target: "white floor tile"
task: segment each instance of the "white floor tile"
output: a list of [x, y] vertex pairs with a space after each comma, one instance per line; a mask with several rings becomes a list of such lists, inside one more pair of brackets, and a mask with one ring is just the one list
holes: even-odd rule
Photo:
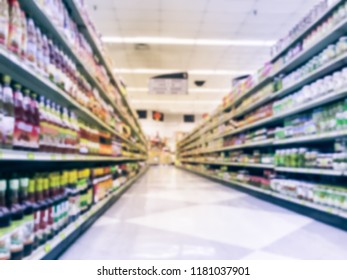
[[203, 204], [210, 203], [215, 203], [227, 200], [235, 199], [240, 198], [246, 196], [245, 194], [238, 192], [233, 192], [221, 191], [217, 190], [214, 192], [207, 190], [197, 189], [191, 190], [187, 185], [187, 189], [171, 190], [149, 192], [145, 194], [146, 197], [151, 198], [164, 199], [169, 200], [182, 201], [194, 203], [199, 203]]
[[244, 260], [294, 260], [294, 259], [284, 256], [271, 253], [260, 251], [256, 251], [252, 253], [241, 259]]
[[271, 213], [264, 211], [256, 211], [248, 209], [238, 209], [216, 205], [203, 205], [172, 211], [168, 211], [162, 214], [156, 214], [134, 219], [127, 220], [129, 222], [164, 230], [186, 234], [193, 236], [215, 241], [222, 242], [227, 244], [241, 246], [246, 248], [258, 250], [297, 230], [311, 222], [311, 219], [297, 215], [289, 215], [278, 213]]

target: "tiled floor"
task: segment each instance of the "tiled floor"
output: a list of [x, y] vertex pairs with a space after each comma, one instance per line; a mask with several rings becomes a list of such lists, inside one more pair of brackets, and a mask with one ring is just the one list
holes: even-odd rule
[[204, 259], [347, 259], [347, 232], [320, 223], [308, 218], [205, 179], [171, 167], [153, 167], [108, 211], [60, 258], [65, 259]]

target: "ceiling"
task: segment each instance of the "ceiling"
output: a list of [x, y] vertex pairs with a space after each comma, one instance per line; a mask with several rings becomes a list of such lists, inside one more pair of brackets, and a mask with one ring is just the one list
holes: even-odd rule
[[[253, 40], [271, 42], [283, 37], [319, 0], [292, 0], [288, 1], [278, 0], [86, 0], [92, 19], [100, 33], [105, 37], [130, 38], [142, 37], [163, 38], [229, 40]], [[205, 45], [189, 44], [185, 45], [165, 44], [149, 44], [149, 50], [136, 50], [134, 43], [107, 43], [107, 49], [113, 61], [117, 72], [123, 77], [129, 88], [129, 99], [135, 108], [142, 109], [159, 109], [166, 111], [185, 113], [203, 113], [212, 111], [231, 87], [232, 76], [243, 73], [255, 72], [265, 61], [269, 59], [270, 47], [262, 45], [256, 46]], [[190, 75], [190, 88], [193, 92], [186, 96], [175, 97], [149, 95], [146, 90], [149, 78], [166, 70], [193, 71]], [[206, 80], [205, 89], [202, 93], [194, 85], [194, 80]], [[218, 75], [199, 73], [195, 70], [224, 71]], [[151, 70], [151, 74], [142, 73]], [[227, 70], [234, 73], [223, 73]]]

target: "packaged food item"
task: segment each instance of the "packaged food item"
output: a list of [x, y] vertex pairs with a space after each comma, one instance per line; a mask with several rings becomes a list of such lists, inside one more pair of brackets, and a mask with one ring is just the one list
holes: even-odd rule
[[32, 253], [34, 246], [34, 237], [35, 239], [34, 230], [34, 208], [32, 203], [29, 199], [29, 178], [27, 177], [23, 177], [25, 178], [20, 178], [20, 203], [23, 208], [24, 215], [23, 228], [23, 238], [24, 250], [23, 254], [25, 258], [26, 257], [28, 256]]
[[12, 222], [11, 227], [11, 259], [16, 260], [22, 259], [24, 255], [23, 256], [24, 250], [24, 238], [23, 234], [24, 212], [22, 207], [19, 202], [19, 180], [15, 174], [13, 179], [9, 180], [9, 188], [10, 198], [9, 200], [11, 212], [11, 218]]
[[[38, 240], [39, 234], [39, 223], [38, 223], [40, 215], [40, 205], [37, 203], [35, 190], [36, 186], [35, 187], [36, 182], [36, 178], [35, 177], [31, 177], [30, 179], [29, 177], [28, 193], [28, 197], [27, 201], [29, 202], [28, 204], [32, 207], [33, 223], [33, 239], [32, 248], [29, 246], [24, 247], [24, 254], [26, 255], [30, 250], [31, 249], [33, 250], [39, 247], [39, 238]], [[28, 228], [28, 233], [30, 232], [29, 229], [31, 228]], [[28, 215], [30, 215], [29, 212]]]
[[6, 45], [8, 40], [9, 21], [9, 9], [8, 0], [0, 0], [0, 44], [2, 45]]
[[27, 30], [26, 17], [23, 11], [21, 11], [21, 35], [20, 50], [20, 54], [22, 58], [24, 58], [26, 57], [27, 41]]
[[9, 0], [10, 7], [9, 12], [10, 10], [9, 32], [8, 39], [8, 46], [9, 50], [18, 55], [22, 54], [21, 53], [22, 31], [23, 33], [22, 26], [22, 15], [21, 10], [19, 4], [17, 0]]
[[15, 119], [13, 95], [13, 91], [10, 85], [12, 79], [8, 76], [4, 76], [3, 79], [4, 84], [3, 87], [3, 120], [1, 130], [2, 128], [2, 146], [5, 148], [12, 148], [12, 144], [14, 127]]
[[0, 181], [0, 260], [9, 260], [11, 257], [11, 217], [9, 209], [7, 208], [6, 201], [6, 193], [7, 185], [6, 180], [2, 179]]
[[26, 58], [27, 60], [30, 64], [31, 65], [36, 67], [37, 53], [37, 49], [36, 32], [36, 28], [33, 19], [29, 18], [27, 20], [27, 41]]

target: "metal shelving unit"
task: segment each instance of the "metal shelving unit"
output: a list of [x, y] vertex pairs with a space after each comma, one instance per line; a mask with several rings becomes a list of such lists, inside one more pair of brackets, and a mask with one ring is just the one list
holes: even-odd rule
[[64, 2], [69, 9], [71, 15], [74, 20], [78, 26], [80, 30], [92, 47], [94, 52], [100, 60], [103, 65], [104, 65], [106, 70], [114, 85], [118, 90], [122, 99], [123, 103], [126, 107], [133, 119], [134, 123], [130, 122], [129, 119], [123, 116], [122, 112], [120, 112], [117, 106], [113, 102], [113, 106], [122, 120], [130, 126], [134, 132], [136, 132], [143, 143], [146, 144], [141, 127], [138, 122], [137, 118], [132, 110], [126, 97], [126, 90], [115, 77], [111, 63], [106, 58], [105, 52], [102, 50], [100, 45], [96, 42], [96, 38], [94, 38], [93, 33], [90, 28], [86, 23], [84, 18], [79, 8], [76, 4], [74, 0], [64, 0]]
[[148, 168], [145, 168], [132, 178], [117, 190], [113, 193], [96, 204], [87, 212], [79, 217], [75, 222], [71, 223], [68, 227], [63, 230], [51, 240], [44, 245], [38, 248], [28, 257], [24, 260], [52, 260], [56, 259], [80, 236], [108, 209], [112, 206], [123, 193], [146, 172]]
[[[234, 106], [239, 104], [242, 100], [250, 95], [280, 74], [286, 72], [286, 73], [290, 72], [320, 52], [327, 46], [335, 41], [340, 37], [344, 35], [347, 28], [347, 18], [334, 27], [333, 29], [309, 47], [280, 68], [272, 73], [269, 77], [258, 83], [245, 93], [234, 100], [231, 105], [223, 109], [226, 110]], [[238, 112], [236, 111], [234, 115], [229, 119], [240, 117], [254, 109], [269, 102], [274, 99], [282, 97], [294, 91], [304, 85], [338, 68], [346, 63], [347, 54], [345, 54], [337, 58], [308, 75], [294, 84], [278, 92], [276, 92], [257, 101], [250, 106]], [[338, 0], [321, 16], [291, 42], [277, 55], [272, 59], [272, 63], [276, 60], [294, 45], [301, 40], [320, 23], [329, 16], [342, 1]], [[180, 145], [181, 148], [188, 143], [202, 135], [197, 137], [191, 138], [189, 142], [181, 142]], [[189, 139], [193, 134], [188, 135], [187, 139]], [[260, 120], [259, 125], [264, 125]], [[246, 128], [252, 128], [252, 126], [246, 126]], [[222, 135], [222, 137], [229, 136], [228, 135]], [[203, 123], [200, 127], [204, 127]]]
[[[215, 115], [196, 129], [178, 144], [179, 149], [177, 155], [181, 162], [188, 166], [190, 171], [230, 186], [249, 191], [254, 194], [272, 202], [280, 204], [288, 208], [296, 209], [299, 204], [300, 212], [317, 217], [325, 222], [347, 229], [347, 212], [340, 209], [329, 207], [282, 194], [268, 189], [261, 188], [233, 180], [227, 180], [211, 174], [229, 175], [223, 170], [231, 170], [250, 169], [250, 174], [261, 174], [258, 170], [271, 170], [273, 174], [284, 176], [289, 179], [294, 178], [300, 178], [304, 181], [322, 180], [322, 184], [333, 185], [337, 183], [344, 185], [347, 171], [327, 169], [279, 167], [272, 164], [258, 164], [229, 162], [229, 157], [218, 153], [240, 150], [252, 151], [256, 150], [273, 152], [284, 147], [292, 148], [302, 144], [306, 146], [312, 144], [318, 147], [322, 145], [330, 147], [336, 139], [347, 137], [347, 130], [342, 128], [337, 131], [312, 134], [298, 137], [279, 139], [274, 139], [274, 135], [266, 135], [271, 138], [263, 141], [222, 147], [227, 144], [224, 138], [254, 132], [259, 129], [283, 127], [285, 119], [298, 114], [308, 113], [317, 108], [345, 99], [347, 95], [347, 83], [331, 92], [327, 92], [317, 97], [313, 97], [279, 112], [273, 111], [271, 116], [249, 123], [242, 118], [247, 114], [270, 102], [279, 100], [296, 92], [304, 87], [341, 69], [347, 65], [347, 52], [342, 53], [321, 65], [316, 69], [276, 92], [256, 99], [256, 97], [246, 106], [242, 101], [251, 96], [268, 83], [272, 82], [281, 74], [289, 74], [294, 70], [304, 65], [345, 34], [347, 29], [347, 18], [340, 18], [338, 22], [332, 23], [330, 31], [326, 31], [314, 42], [309, 45], [305, 44], [304, 49], [282, 65], [277, 64], [270, 75], [236, 98], [228, 106], [224, 107], [222, 113], [230, 109], [230, 115], [219, 116], [219, 120], [214, 119]], [[272, 63], [276, 62], [283, 55], [298, 43], [303, 41], [309, 33], [330, 16], [343, 1], [335, 1], [321, 16], [320, 16], [298, 35], [282, 50], [271, 59]], [[223, 132], [216, 132], [219, 125], [231, 120], [235, 121], [235, 125], [233, 124]], [[195, 165], [201, 167], [204, 172], [194, 170]]]
[[[107, 90], [107, 86], [103, 86], [92, 69], [84, 63], [79, 54], [70, 44], [62, 28], [55, 25], [53, 20], [42, 10], [37, 1], [33, 0], [18, 0], [26, 16], [33, 19], [36, 26], [62, 50], [76, 65], [81, 74], [99, 91], [100, 95], [105, 102], [112, 105], [121, 120], [130, 126], [134, 132], [129, 138], [115, 125], [109, 124], [87, 108], [83, 106], [64, 89], [55, 84], [45, 73], [41, 73], [34, 67], [30, 66], [28, 62], [12, 53], [4, 47], [0, 47], [0, 73], [11, 76], [12, 79], [31, 91], [43, 96], [58, 104], [67, 108], [75, 113], [79, 119], [101, 130], [111, 133], [121, 147], [121, 156], [49, 153], [45, 152], [4, 149], [0, 149], [0, 161], [2, 165], [5, 181], [8, 174], [4, 171], [20, 173], [24, 172], [30, 176], [40, 172], [60, 172], [66, 169], [95, 168], [114, 165], [123, 167], [125, 163], [129, 163], [129, 168], [137, 167], [142, 169], [128, 173], [127, 182], [112, 193], [92, 206], [90, 210], [82, 215], [75, 221], [71, 223], [57, 235], [33, 252], [27, 259], [33, 260], [46, 259], [56, 259], [77, 238], [82, 234], [138, 179], [147, 171], [148, 167], [145, 162], [147, 158], [147, 152], [146, 141], [134, 113], [124, 95], [124, 89], [115, 78], [106, 58], [89, 31], [82, 31], [93, 48], [94, 52], [105, 66], [127, 109], [129, 114], [125, 115], [116, 103], [117, 96], [111, 96]], [[88, 25], [80, 26], [82, 18], [78, 19], [74, 18], [81, 29]], [[54, 207], [51, 201], [48, 207]], [[112, 175], [108, 175], [106, 179], [110, 179]], [[132, 115], [133, 121], [129, 120]], [[61, 184], [60, 178], [57, 183]], [[54, 194], [54, 199], [58, 198]]]
[[[97, 88], [104, 100], [110, 103], [117, 113], [117, 114], [121, 119], [125, 119], [128, 124], [128, 120], [123, 115], [115, 103], [115, 98], [109, 96], [105, 90], [99, 82], [90, 71], [86, 65], [81, 60], [79, 56], [74, 50], [60, 30], [55, 26], [49, 17], [38, 5], [34, 0], [19, 0], [21, 7], [33, 18], [34, 18], [37, 25], [51, 35], [53, 39], [57, 44], [61, 46], [65, 53], [74, 60], [79, 70], [91, 82], [93, 86]], [[123, 137], [121, 137], [122, 140], [127, 142], [131, 145], [134, 146], [132, 142], [128, 140]], [[91, 40], [90, 44], [95, 45], [95, 41]], [[90, 36], [89, 39], [93, 39]]]
[[12, 150], [0, 149], [0, 162], [11, 161], [20, 161], [22, 162], [27, 161], [32, 162], [30, 161], [59, 162], [63, 162], [67, 161], [69, 162], [73, 161], [75, 162], [80, 161], [87, 162], [85, 161], [94, 162], [117, 162], [142, 161], [146, 159], [143, 157], [124, 157], [102, 156], [76, 154], [75, 155], [71, 154], [47, 153], [41, 152], [29, 152]]
[[236, 181], [230, 180], [225, 180], [219, 177], [208, 174], [203, 172], [190, 169], [183, 167], [178, 167], [183, 170], [191, 172], [195, 174], [225, 185], [247, 193], [256, 197], [281, 206], [297, 212], [311, 217], [315, 219], [342, 229], [347, 230], [347, 212], [337, 208], [327, 206], [304, 200], [294, 197], [287, 196], [269, 189], [265, 189]]

